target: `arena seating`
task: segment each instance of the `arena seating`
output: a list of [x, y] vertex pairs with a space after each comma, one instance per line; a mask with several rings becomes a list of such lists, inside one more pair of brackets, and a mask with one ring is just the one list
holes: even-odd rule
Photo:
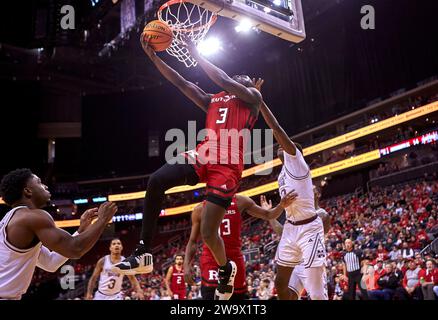
[[[326, 237], [328, 257], [327, 264], [328, 286], [331, 299], [339, 299], [346, 295], [347, 280], [342, 274], [342, 253], [344, 240], [350, 238], [354, 240], [356, 246], [364, 251], [368, 259], [367, 265], [375, 269], [380, 259], [385, 263], [393, 263], [400, 274], [397, 292], [403, 292], [403, 279], [409, 259], [403, 258], [402, 247], [404, 242], [408, 250], [412, 248], [414, 261], [417, 267], [424, 270], [426, 259], [435, 257], [420, 255], [420, 250], [438, 236], [438, 180], [435, 175], [431, 181], [416, 181], [383, 188], [375, 187], [367, 193], [348, 194], [323, 200], [320, 205], [330, 213], [332, 227]], [[273, 257], [275, 250], [264, 253], [267, 244], [278, 241], [267, 222], [246, 217], [242, 233], [242, 249], [244, 253], [256, 249], [256, 255], [248, 256], [247, 267], [247, 280], [250, 299], [275, 298], [274, 282], [275, 270]], [[182, 252], [188, 239], [189, 229], [182, 232], [181, 227], [187, 227], [191, 221], [188, 215], [183, 222], [167, 222], [167, 225], [160, 225], [156, 243], [166, 244], [157, 247], [155, 272], [151, 275], [143, 275], [138, 277], [148, 299], [168, 298], [163, 286], [163, 277], [175, 254]], [[83, 298], [85, 285], [98, 258], [107, 253], [108, 241], [101, 241], [91, 253], [76, 263], [75, 268], [78, 283], [82, 283], [76, 297], [69, 296], [69, 298]], [[39, 269], [34, 275], [32, 287], [28, 295], [39, 294], [38, 290], [45, 283], [63, 275], [59, 273], [54, 276]], [[125, 245], [125, 250], [132, 248], [139, 230], [139, 225], [130, 227], [121, 238]], [[124, 288], [127, 299], [135, 299], [128, 281], [124, 281]], [[199, 298], [199, 285], [188, 289], [189, 297], [195, 299]], [[393, 299], [406, 299], [407, 295], [401, 294], [393, 295]], [[195, 278], [199, 279], [199, 271], [194, 271]], [[377, 283], [379, 278], [376, 271], [374, 282]], [[434, 285], [438, 285], [437, 278]], [[422, 286], [418, 280], [418, 286]]]

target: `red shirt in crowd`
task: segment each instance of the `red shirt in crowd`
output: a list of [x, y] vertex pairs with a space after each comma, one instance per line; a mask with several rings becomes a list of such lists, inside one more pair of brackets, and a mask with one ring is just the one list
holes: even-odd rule
[[424, 269], [420, 270], [419, 274], [420, 282], [423, 278], [425, 282], [432, 282], [435, 284], [433, 285], [438, 285], [438, 268], [435, 268], [431, 271]]

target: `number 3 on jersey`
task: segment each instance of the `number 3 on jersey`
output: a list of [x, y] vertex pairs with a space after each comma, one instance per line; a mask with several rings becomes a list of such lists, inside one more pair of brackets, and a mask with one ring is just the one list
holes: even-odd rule
[[110, 279], [109, 281], [110, 283], [108, 285], [108, 289], [114, 289], [116, 281], [115, 279]]
[[[223, 219], [222, 221], [223, 229], [222, 236], [230, 235], [231, 234], [230, 225], [230, 219]], [[221, 228], [219, 228], [218, 233], [219, 231], [219, 235], [221, 235]]]
[[228, 109], [229, 108], [219, 108], [219, 113], [220, 119], [217, 120], [216, 123], [219, 124], [225, 123], [227, 115]]

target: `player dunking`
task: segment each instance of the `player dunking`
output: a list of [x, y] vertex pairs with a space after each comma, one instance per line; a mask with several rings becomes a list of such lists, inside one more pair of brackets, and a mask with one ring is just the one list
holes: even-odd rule
[[[97, 279], [99, 279], [98, 288], [94, 296], [94, 300], [122, 300], [123, 298], [121, 291], [124, 276], [110, 271], [113, 265], [123, 260], [125, 258], [121, 255], [123, 248], [122, 243], [120, 239], [116, 238], [110, 242], [109, 250], [110, 254], [105, 256], [98, 260], [92, 275], [88, 283], [87, 289], [86, 300], [92, 300], [94, 287]], [[137, 298], [144, 301], [144, 294], [137, 279], [134, 275], [127, 275], [136, 293]]]
[[[220, 226], [219, 232], [224, 242], [227, 257], [233, 260], [237, 265], [237, 272], [235, 282], [235, 289], [231, 299], [234, 300], [240, 300], [244, 299], [247, 292], [245, 263], [241, 249], [242, 245], [241, 240], [241, 232], [242, 214], [247, 213], [254, 217], [266, 220], [276, 219], [283, 211], [285, 207], [289, 206], [297, 195], [293, 191], [286, 195], [282, 200], [278, 206], [272, 209], [272, 207], [267, 209], [259, 206], [250, 198], [245, 196], [236, 195], [228, 208]], [[218, 266], [211, 252], [207, 246], [203, 243], [202, 253], [200, 258], [201, 280], [201, 295], [204, 300], [210, 300], [214, 299], [218, 276], [217, 270]], [[196, 206], [192, 213], [192, 225], [190, 237], [186, 247], [186, 251], [184, 263], [185, 277], [187, 283], [193, 284], [191, 272], [191, 263], [196, 253], [198, 241], [200, 236], [200, 228], [203, 217], [203, 203]], [[260, 201], [263, 201], [263, 196]]]
[[196, 149], [179, 158], [176, 165], [167, 163], [150, 176], [145, 199], [141, 241], [134, 253], [121, 263], [116, 266], [116, 270], [121, 273], [150, 273], [153, 267], [152, 257], [150, 253], [152, 240], [164, 198], [164, 193], [167, 189], [184, 184], [194, 185], [199, 182], [207, 182], [206, 200], [201, 228], [201, 234], [204, 241], [211, 251], [219, 267], [219, 278], [217, 292], [218, 299], [228, 300], [233, 292], [233, 285], [236, 272], [236, 263], [227, 260], [223, 242], [217, 231], [234, 194], [238, 187], [243, 169], [243, 149], [246, 142], [239, 137], [239, 143], [229, 143], [229, 139], [222, 139], [223, 132], [227, 130], [234, 130], [236, 135], [245, 130], [251, 130], [257, 119], [262, 97], [249, 77], [241, 75], [231, 78], [226, 73], [209, 62], [199, 54], [193, 43], [188, 43], [188, 50], [211, 80], [225, 91], [213, 95], [207, 94], [197, 86], [184, 78], [160, 59], [153, 50], [145, 44], [141, 36], [142, 45], [147, 55], [163, 76], [173, 84], [199, 107], [207, 113], [205, 129], [209, 129], [205, 140]]
[[[291, 294], [288, 285], [294, 267], [304, 262], [304, 268], [313, 268], [311, 271], [314, 279], [321, 279], [324, 272], [326, 255], [324, 243], [324, 233], [322, 221], [318, 217], [315, 209], [313, 188], [310, 170], [302, 154], [302, 148], [299, 144], [292, 142], [266, 104], [263, 102], [260, 110], [267, 124], [273, 131], [274, 136], [281, 147], [278, 151], [278, 155], [282, 162], [283, 166], [278, 178], [280, 197], [284, 196], [291, 190], [295, 190], [298, 195], [296, 200], [286, 209], [287, 217], [280, 242], [278, 246], [276, 255], [277, 273], [275, 283], [279, 298], [283, 300], [291, 300]], [[320, 300], [327, 299], [323, 282], [319, 281], [314, 284], [310, 293], [312, 300]], [[263, 80], [259, 80], [256, 85], [259, 89], [263, 83]]]
[[[324, 294], [327, 295], [327, 291], [326, 286], [327, 282], [326, 277], [326, 273], [324, 272], [321, 279], [316, 278], [312, 273], [316, 268], [306, 268], [303, 263], [294, 268], [289, 281], [289, 288], [291, 291], [291, 300], [298, 300], [300, 297], [304, 289], [305, 289], [308, 294], [314, 290], [313, 287], [316, 283], [316, 289], [320, 288], [319, 282], [324, 282]], [[318, 188], [314, 186], [315, 206], [316, 212], [320, 219], [322, 220], [325, 234], [330, 230], [330, 218], [328, 214], [324, 209], [319, 207], [319, 202], [320, 194]], [[275, 219], [269, 221], [275, 233], [277, 233], [281, 238], [283, 231], [283, 226]], [[268, 210], [273, 205], [266, 202], [260, 204]], [[316, 276], [321, 276], [318, 272]]]
[[[0, 191], [2, 198], [12, 208], [0, 222], [0, 299], [20, 299], [29, 287], [36, 266], [50, 272], [54, 272], [70, 258], [78, 259], [92, 248], [117, 210], [116, 205], [108, 202], [101, 205], [99, 209], [95, 208], [87, 210], [81, 217], [80, 226], [75, 236], [57, 227], [49, 213], [41, 209], [47, 206], [50, 200], [51, 194], [41, 180], [28, 169], [18, 169], [5, 175], [1, 182]], [[95, 223], [91, 224], [92, 219], [98, 217]]]
[[186, 300], [186, 284], [184, 280], [184, 270], [183, 265], [184, 259], [183, 255], [179, 254], [175, 256], [175, 264], [168, 269], [164, 282], [170, 296], [175, 300]]

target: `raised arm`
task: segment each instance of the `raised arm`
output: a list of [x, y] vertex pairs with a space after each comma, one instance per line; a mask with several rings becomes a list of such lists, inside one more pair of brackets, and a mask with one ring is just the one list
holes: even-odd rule
[[192, 56], [198, 63], [199, 65], [213, 82], [224, 90], [231, 94], [235, 95], [240, 99], [249, 104], [257, 112], [262, 100], [262, 96], [260, 92], [256, 89], [252, 87], [248, 87], [236, 81], [232, 78], [228, 76], [225, 72], [213, 64], [203, 57], [198, 51], [193, 42], [187, 41], [187, 48]]
[[267, 124], [273, 131], [274, 136], [277, 141], [284, 151], [293, 156], [297, 155], [296, 154], [296, 147], [295, 145], [280, 125], [276, 118], [268, 107], [265, 102], [262, 102], [260, 110]]
[[29, 227], [41, 241], [44, 246], [53, 251], [55, 251], [66, 258], [77, 259], [82, 256], [92, 248], [99, 238], [108, 222], [109, 222], [117, 210], [117, 206], [113, 203], [107, 202], [100, 206], [98, 213], [98, 218], [95, 223], [90, 226], [79, 235], [74, 237], [67, 232], [59, 228], [57, 228], [52, 218], [47, 213], [42, 210], [32, 210], [29, 216]]
[[204, 111], [206, 112], [211, 100], [211, 95], [204, 92], [203, 90], [193, 83], [188, 81], [177, 72], [158, 57], [153, 49], [146, 44], [143, 40], [143, 35], [142, 33], [140, 40], [143, 49], [155, 66], [164, 77], [175, 86], [188, 98]]
[[[42, 269], [49, 272], [54, 272], [66, 262], [69, 259], [65, 257], [54, 251], [50, 251], [49, 249], [42, 245], [38, 258], [37, 262], [37, 266]], [[72, 236], [76, 236], [83, 232], [91, 225], [93, 220], [97, 217], [98, 208], [92, 208], [87, 210], [81, 215], [80, 220], [80, 226], [78, 230]]]
[[191, 264], [197, 250], [197, 244], [200, 237], [200, 228], [202, 209], [202, 204], [198, 204], [194, 209], [191, 216], [192, 226], [189, 240], [186, 246], [184, 258], [184, 274], [185, 282], [191, 285], [195, 284], [191, 272]]
[[100, 258], [96, 264], [95, 268], [88, 282], [87, 288], [87, 292], [85, 298], [87, 300], [92, 300], [93, 298], [93, 291], [96, 284], [96, 282], [99, 277], [101, 272], [102, 272], [104, 263], [104, 258]]
[[239, 208], [239, 212], [246, 212], [252, 216], [258, 218], [265, 220], [277, 219], [281, 214], [285, 208], [289, 206], [295, 199], [298, 195], [293, 190], [284, 196], [276, 207], [272, 209], [272, 202], [270, 208], [264, 207], [263, 205], [263, 201], [266, 202], [266, 200], [262, 194], [261, 199], [262, 206], [258, 206], [251, 198], [245, 196], [237, 195], [237, 201]]

